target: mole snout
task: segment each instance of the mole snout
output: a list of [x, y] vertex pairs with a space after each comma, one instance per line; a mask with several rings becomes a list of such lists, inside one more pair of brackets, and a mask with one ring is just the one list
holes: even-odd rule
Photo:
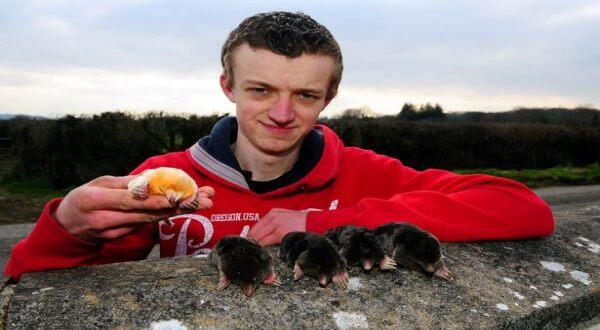
[[280, 282], [274, 270], [272, 256], [253, 239], [234, 236], [224, 236], [211, 251], [208, 256], [209, 261], [218, 268], [220, 277], [219, 283], [217, 289], [220, 291], [226, 288], [233, 282], [241, 286], [244, 294], [249, 297], [254, 293], [260, 283], [269, 285], [280, 286]]
[[284, 236], [280, 245], [280, 257], [286, 261], [290, 267], [294, 268], [294, 280], [299, 280], [305, 275], [315, 277], [321, 287], [326, 287], [330, 281], [337, 287], [346, 289], [348, 281], [348, 274], [346, 270], [346, 262], [338, 252], [334, 244], [327, 238], [323, 236], [307, 232], [292, 232]]
[[336, 244], [341, 254], [345, 259], [349, 266], [361, 266], [365, 271], [370, 271], [377, 262], [381, 270], [391, 270], [396, 268], [396, 263], [393, 259], [386, 255], [378, 242], [375, 234], [366, 228], [350, 225], [346, 226], [338, 227], [328, 231], [325, 235], [329, 239]]
[[430, 233], [412, 224], [403, 222], [393, 222], [379, 227], [374, 230], [377, 240], [386, 254], [392, 257], [397, 264], [412, 270], [420, 270], [433, 275], [447, 280], [451, 280], [451, 273], [445, 265], [441, 251], [441, 247], [440, 243], [436, 237]]

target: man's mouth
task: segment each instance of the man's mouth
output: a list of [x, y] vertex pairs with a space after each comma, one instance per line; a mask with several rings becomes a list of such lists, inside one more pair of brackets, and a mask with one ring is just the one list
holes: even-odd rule
[[273, 133], [276, 134], [286, 134], [292, 131], [294, 127], [295, 126], [283, 126], [273, 125], [262, 123], [262, 124], [268, 131]]

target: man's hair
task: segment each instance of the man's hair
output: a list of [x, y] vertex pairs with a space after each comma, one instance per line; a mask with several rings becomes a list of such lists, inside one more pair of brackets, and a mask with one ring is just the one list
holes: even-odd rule
[[292, 58], [306, 54], [331, 56], [336, 66], [335, 71], [330, 82], [326, 98], [330, 99], [334, 97], [341, 80], [343, 66], [341, 50], [337, 42], [327, 28], [320, 24], [309, 16], [300, 12], [295, 13], [287, 12], [271, 12], [257, 14], [243, 20], [229, 35], [222, 48], [221, 55], [221, 63], [229, 84], [233, 85], [233, 65], [232, 60], [233, 50], [246, 42], [252, 49], [263, 49]]

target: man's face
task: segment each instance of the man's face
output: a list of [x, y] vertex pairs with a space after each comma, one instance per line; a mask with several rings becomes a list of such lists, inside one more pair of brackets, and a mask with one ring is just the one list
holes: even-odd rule
[[227, 97], [236, 104], [236, 112], [238, 124], [238, 141], [245, 138], [255, 150], [271, 155], [282, 155], [291, 153], [299, 147], [302, 140], [313, 127], [319, 114], [329, 102], [326, 97], [329, 84], [335, 69], [335, 65], [332, 57], [319, 55], [304, 55], [294, 58], [290, 58], [262, 49], [253, 49], [245, 43], [234, 50], [232, 58], [233, 67], [232, 72], [234, 83], [230, 88], [225, 76], [221, 76], [221, 86]]

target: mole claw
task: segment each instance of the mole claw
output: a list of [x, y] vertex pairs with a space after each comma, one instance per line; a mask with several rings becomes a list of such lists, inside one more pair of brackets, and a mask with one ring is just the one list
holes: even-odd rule
[[269, 285], [277, 286], [281, 286], [281, 282], [277, 276], [273, 273], [267, 276], [267, 277], [263, 282], [264, 284]]
[[298, 280], [303, 277], [304, 273], [303, 272], [298, 265], [295, 265], [294, 270], [294, 280]]
[[343, 273], [339, 273], [333, 276], [332, 280], [334, 283], [336, 287], [343, 289], [347, 289], [348, 285], [348, 273], [346, 272]]
[[445, 279], [446, 280], [452, 280], [452, 274], [446, 267], [439, 269], [434, 272], [434, 276]]
[[343, 279], [335, 282], [336, 287], [340, 288], [341, 289], [347, 289], [348, 285], [348, 282], [345, 280]]
[[217, 288], [218, 291], [221, 291], [229, 286], [231, 282], [224, 276], [221, 276]]
[[391, 270], [396, 269], [396, 262], [392, 259], [386, 256], [380, 264], [380, 269], [383, 270]]

